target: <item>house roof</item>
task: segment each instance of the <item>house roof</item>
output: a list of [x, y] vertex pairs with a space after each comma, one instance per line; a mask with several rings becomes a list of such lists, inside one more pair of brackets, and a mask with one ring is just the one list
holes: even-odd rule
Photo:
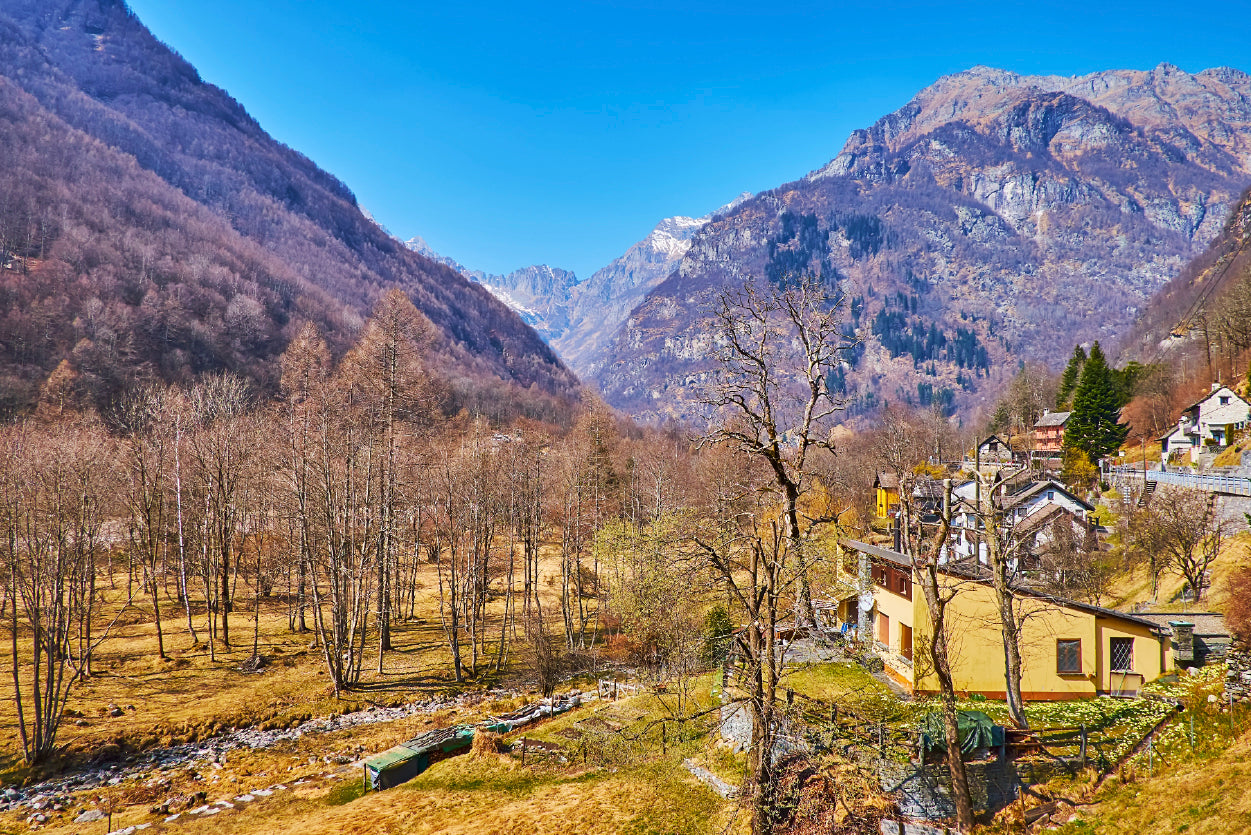
[[1020, 520], [1015, 527], [1015, 531], [1020, 534], [1026, 534], [1034, 532], [1055, 520], [1060, 516], [1067, 515], [1076, 519], [1075, 514], [1059, 504], [1052, 504]]
[[1009, 446], [1007, 443], [996, 435], [992, 434], [982, 439], [978, 444], [979, 449], [992, 441], [995, 441], [1005, 446]]
[[1219, 387], [1206, 393], [1198, 400], [1183, 409], [1183, 413], [1200, 406], [1203, 403], [1220, 392], [1227, 391], [1243, 403], [1251, 407], [1251, 403], [1249, 403], [1230, 387], [1225, 385], [1220, 385]]
[[1034, 424], [1035, 428], [1043, 428], [1059, 426], [1063, 426], [1067, 421], [1071, 415], [1071, 411], [1064, 411], [1062, 412], [1049, 412], [1045, 414]]
[[850, 539], [843, 542], [854, 550], [910, 568], [912, 564], [910, 557], [895, 551]]
[[1027, 467], [1019, 467], [1011, 469], [1006, 468], [995, 475], [994, 484], [1004, 486], [1009, 490], [1009, 494], [1014, 494], [1027, 487], [1036, 480], [1035, 473]]
[[944, 486], [942, 480], [927, 478], [922, 478], [917, 481], [913, 490], [913, 496], [918, 498], [939, 499], [943, 498]]
[[878, 472], [874, 487], [879, 487], [888, 490], [898, 490], [899, 484], [899, 479], [894, 473], [886, 472]]
[[[1034, 589], [1026, 585], [1014, 584], [1013, 591], [1019, 594], [1051, 602], [1058, 606], [1069, 608], [1103, 617], [1115, 618], [1145, 626], [1158, 632], [1162, 629], [1157, 622], [1140, 615], [1136, 615], [1064, 598]], [[844, 544], [853, 549], [911, 569], [911, 559], [904, 554], [853, 540], [844, 540]], [[953, 576], [962, 577], [981, 583], [990, 583], [989, 570], [979, 564], [962, 565], [958, 567], [950, 565], [939, 567], [943, 573]], [[1175, 621], [1181, 616], [1172, 616]]]
[[1062, 492], [1071, 499], [1082, 506], [1088, 511], [1094, 511], [1095, 507], [1084, 500], [1076, 496], [1063, 485], [1051, 479], [1047, 479], [1038, 482], [1025, 489], [1010, 496], [1004, 505], [1004, 509], [1008, 509], [1020, 504], [1036, 495], [1045, 489], [1054, 489]]
[[1175, 424], [1161, 435], [1154, 439], [1156, 441], [1163, 441], [1182, 431], [1179, 426]]
[[1154, 622], [1161, 626], [1168, 626], [1173, 622], [1185, 622], [1194, 624], [1194, 635], [1202, 637], [1230, 637], [1230, 632], [1221, 614], [1213, 612], [1138, 612], [1138, 617]]

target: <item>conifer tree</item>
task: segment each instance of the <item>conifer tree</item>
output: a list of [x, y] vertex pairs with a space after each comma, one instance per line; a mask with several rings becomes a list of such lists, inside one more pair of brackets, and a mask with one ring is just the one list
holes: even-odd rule
[[1057, 410], [1063, 410], [1070, 400], [1078, 383], [1084, 365], [1087, 359], [1086, 353], [1081, 346], [1077, 345], [1062, 375], [1056, 401]]
[[1118, 381], [1107, 364], [1098, 342], [1095, 342], [1083, 367], [1073, 398], [1073, 407], [1064, 438], [1065, 451], [1083, 451], [1093, 462], [1115, 451], [1124, 440], [1129, 430], [1128, 426], [1119, 423], [1120, 402]]

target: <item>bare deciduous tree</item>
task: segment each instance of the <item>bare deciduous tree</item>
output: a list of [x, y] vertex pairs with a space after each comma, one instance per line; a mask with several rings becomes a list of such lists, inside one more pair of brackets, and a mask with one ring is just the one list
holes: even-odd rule
[[92, 634], [98, 554], [104, 549], [100, 529], [110, 512], [114, 486], [109, 481], [113, 453], [101, 431], [91, 426], [64, 427], [44, 432], [26, 423], [0, 429], [0, 528], [3, 532], [3, 567], [8, 584], [11, 667], [18, 731], [26, 761], [41, 762], [53, 752], [63, 712], [74, 682], [90, 673], [91, 655], [100, 639]]
[[[1210, 583], [1208, 572], [1233, 528], [1233, 522], [1219, 517], [1215, 495], [1185, 488], [1165, 486], [1155, 492], [1148, 506], [1126, 520], [1124, 531], [1126, 546], [1132, 552], [1148, 555], [1153, 576], [1170, 567], [1179, 572], [1185, 579], [1197, 603]], [[1159, 587], [1153, 581], [1153, 590]]]
[[752, 828], [757, 835], [773, 830], [775, 777], [773, 751], [776, 720], [774, 702], [782, 663], [775, 649], [779, 620], [789, 615], [802, 622], [813, 623], [806, 543], [814, 527], [834, 519], [806, 516], [803, 501], [816, 485], [812, 452], [830, 448], [831, 418], [844, 407], [826, 383], [851, 345], [843, 330], [847, 299], [841, 290], [811, 276], [785, 284], [760, 287], [754, 282], [718, 293], [712, 313], [720, 352], [718, 374], [704, 401], [714, 410], [714, 422], [701, 440], [701, 446], [722, 448], [741, 462], [742, 479], [730, 479], [714, 496], [719, 521], [713, 536], [696, 536], [696, 543], [749, 621], [737, 644], [747, 667], [747, 703], [752, 717], [753, 735], [749, 756], [753, 805]]

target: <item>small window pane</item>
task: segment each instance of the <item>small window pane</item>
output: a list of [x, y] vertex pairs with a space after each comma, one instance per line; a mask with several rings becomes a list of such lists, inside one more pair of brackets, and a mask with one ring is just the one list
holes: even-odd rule
[[1081, 673], [1081, 639], [1062, 639], [1057, 641], [1057, 672], [1062, 673]]
[[1116, 671], [1133, 671], [1133, 638], [1115, 638], [1111, 638], [1111, 670]]

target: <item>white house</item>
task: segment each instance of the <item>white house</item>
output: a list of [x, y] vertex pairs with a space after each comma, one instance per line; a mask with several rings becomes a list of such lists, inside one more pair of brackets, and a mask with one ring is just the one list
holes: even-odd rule
[[1176, 453], [1194, 453], [1205, 448], [1223, 448], [1229, 444], [1233, 433], [1246, 427], [1251, 417], [1251, 405], [1229, 387], [1218, 383], [1212, 385], [1212, 391], [1202, 399], [1183, 410], [1176, 427], [1160, 438], [1162, 452], [1164, 456]]
[[[1033, 482], [1014, 492], [1007, 493], [1002, 500], [1003, 526], [1022, 532], [1029, 529], [1025, 521], [1043, 512], [1049, 516], [1055, 512], [1049, 508], [1058, 508], [1083, 523], [1094, 510], [1094, 506], [1077, 496], [1061, 483], [1050, 479]], [[952, 557], [957, 560], [973, 557], [976, 550], [980, 563], [987, 560], [986, 546], [977, 532], [985, 528], [979, 520], [976, 505], [976, 483], [971, 481], [953, 489], [952, 526], [953, 530]]]

